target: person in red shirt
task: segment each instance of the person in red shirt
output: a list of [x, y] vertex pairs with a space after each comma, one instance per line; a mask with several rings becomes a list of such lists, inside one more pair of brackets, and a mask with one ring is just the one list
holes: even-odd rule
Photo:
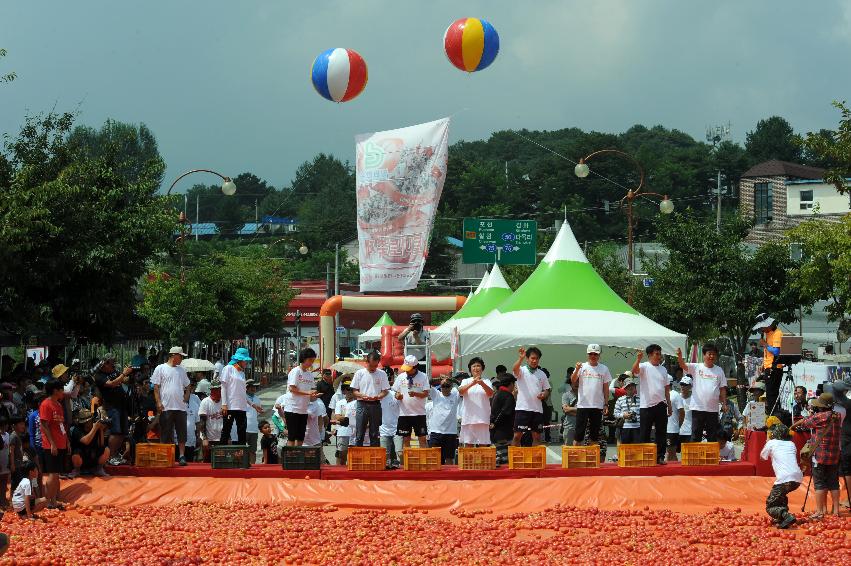
[[46, 495], [49, 509], [65, 510], [63, 506], [57, 501], [59, 490], [59, 474], [63, 473], [66, 455], [68, 450], [68, 440], [62, 403], [64, 395], [64, 387], [60, 381], [52, 379], [45, 386], [46, 397], [39, 407], [39, 415], [42, 437], [42, 450], [43, 470]]
[[819, 397], [811, 401], [812, 415], [796, 422], [792, 427], [793, 430], [803, 430], [812, 429], [814, 449], [812, 457], [814, 461], [812, 472], [812, 480], [814, 484], [817, 510], [810, 518], [816, 520], [821, 519], [827, 512], [827, 495], [830, 491], [832, 503], [831, 513], [839, 516], [839, 476], [841, 416], [833, 411], [835, 399], [831, 393], [822, 393]]

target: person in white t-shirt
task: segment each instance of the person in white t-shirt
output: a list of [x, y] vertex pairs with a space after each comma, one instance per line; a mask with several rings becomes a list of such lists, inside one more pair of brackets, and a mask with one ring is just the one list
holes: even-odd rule
[[248, 407], [246, 413], [246, 439], [250, 455], [250, 464], [256, 463], [258, 444], [260, 434], [258, 417], [263, 411], [262, 405], [256, 394], [257, 386], [257, 382], [253, 380], [247, 380], [246, 385], [247, 401]]
[[200, 436], [202, 443], [203, 458], [204, 462], [210, 462], [211, 456], [210, 447], [221, 444], [223, 424], [223, 418], [221, 398], [221, 385], [215, 377], [211, 384], [210, 395], [201, 401], [199, 406], [200, 428]]
[[356, 404], [353, 392], [349, 383], [343, 383], [341, 386], [342, 399], [332, 398], [334, 414], [334, 419], [337, 423], [336, 434], [336, 441], [337, 445], [336, 456], [338, 465], [346, 465], [347, 459], [348, 448], [354, 427], [356, 415]]
[[691, 442], [692, 426], [692, 416], [691, 405], [693, 400], [692, 395], [692, 377], [689, 375], [684, 375], [680, 381], [680, 395], [683, 408], [683, 418], [680, 424], [678, 446], [678, 451], [681, 444]]
[[685, 416], [684, 405], [681, 395], [675, 390], [671, 390], [670, 395], [672, 414], [668, 417], [666, 430], [667, 438], [667, 457], [668, 461], [677, 461], [677, 455], [680, 449], [680, 439], [679, 432]]
[[386, 373], [378, 368], [382, 355], [377, 351], [372, 351], [366, 357], [367, 367], [356, 372], [352, 380], [351, 387], [358, 402], [357, 407], [355, 438], [355, 446], [363, 446], [368, 427], [371, 446], [380, 446], [380, 427], [382, 420], [382, 410], [380, 400], [389, 393], [390, 387]]
[[198, 435], [198, 424], [200, 420], [199, 412], [201, 400], [194, 392], [195, 384], [190, 382], [189, 390], [190, 392], [187, 404], [186, 421], [187, 419], [187, 433], [185, 449], [185, 455], [188, 462], [194, 462], [196, 458], [196, 451]]
[[392, 387], [395, 397], [400, 403], [400, 410], [397, 429], [397, 434], [403, 438], [403, 449], [410, 447], [412, 429], [419, 441], [419, 447], [423, 448], [427, 446], [428, 427], [426, 417], [425, 404], [429, 394], [430, 385], [428, 377], [419, 370], [419, 363], [417, 357], [413, 355], [407, 355], [404, 361], [404, 365], [400, 367], [400, 373], [396, 378]]
[[662, 362], [662, 349], [658, 344], [649, 344], [645, 350], [649, 361], [641, 363], [643, 353], [639, 350], [632, 368], [632, 373], [639, 377], [641, 406], [640, 411], [640, 442], [649, 443], [651, 439], [651, 430], [655, 428], [655, 441], [657, 448], [657, 464], [664, 465], [667, 442], [667, 420], [673, 413], [670, 397], [670, 386], [672, 379]]
[[471, 376], [462, 381], [458, 390], [459, 395], [464, 398], [464, 409], [462, 413], [461, 426], [459, 441], [466, 447], [491, 446], [490, 431], [490, 417], [491, 407], [490, 400], [494, 393], [492, 381], [484, 376], [485, 363], [480, 357], [473, 357], [467, 365]]
[[[513, 367], [513, 374], [516, 379], [516, 401], [514, 415], [514, 434], [512, 442], [513, 446], [520, 446], [523, 434], [528, 431], [532, 433], [533, 445], [540, 444], [541, 433], [543, 422], [543, 401], [549, 397], [551, 390], [549, 380], [539, 366], [542, 353], [537, 347], [519, 348], [519, 356]], [[524, 357], [527, 363], [523, 365]]]
[[788, 511], [788, 494], [798, 489], [803, 479], [803, 474], [798, 464], [798, 450], [791, 438], [788, 428], [782, 424], [776, 424], [768, 429], [769, 439], [761, 450], [760, 457], [765, 460], [770, 459], [776, 478], [766, 501], [766, 512], [773, 520], [778, 528], [785, 529], [794, 524], [797, 519]]
[[35, 506], [47, 500], [44, 498], [37, 498], [33, 496], [34, 491], [38, 486], [38, 475], [39, 471], [36, 462], [29, 461], [24, 464], [22, 471], [24, 475], [13, 492], [11, 500], [13, 509], [17, 512], [20, 517], [25, 517], [34, 520], [39, 518], [34, 513]]
[[322, 395], [315, 388], [316, 380], [312, 368], [317, 356], [315, 351], [311, 348], [305, 348], [299, 352], [298, 363], [288, 374], [286, 403], [283, 408], [288, 433], [287, 440], [287, 446], [299, 446], [304, 444], [308, 420], [308, 409], [311, 402]]
[[691, 407], [692, 419], [692, 442], [701, 442], [705, 432], [707, 441], [712, 442], [717, 440], [720, 423], [719, 418], [720, 407], [726, 403], [726, 379], [723, 369], [716, 364], [718, 357], [718, 348], [712, 343], [706, 343], [702, 349], [704, 362], [700, 364], [686, 364], [683, 358], [681, 349], [677, 349], [678, 363], [684, 374], [691, 374], [693, 383]]
[[597, 344], [589, 344], [586, 350], [588, 357], [588, 361], [584, 363], [578, 361], [571, 376], [571, 382], [577, 384], [578, 392], [576, 423], [576, 431], [574, 446], [580, 445], [584, 442], [586, 427], [589, 427], [589, 439], [592, 444], [599, 442], [602, 419], [608, 411], [609, 388], [612, 378], [610, 371], [604, 364], [600, 364], [601, 347]]
[[[431, 401], [429, 447], [440, 447], [442, 462], [446, 464], [453, 464], [455, 456], [458, 445], [458, 410], [461, 400], [460, 391], [453, 386], [455, 382], [445, 377], [438, 387], [431, 388], [429, 392]], [[485, 428], [489, 439], [490, 429], [488, 423]], [[462, 432], [464, 426], [462, 417]], [[468, 380], [465, 379], [462, 384]]]
[[237, 435], [237, 440], [240, 445], [245, 445], [247, 441], [246, 433], [248, 404], [245, 372], [248, 362], [252, 361], [247, 348], [238, 348], [229, 363], [222, 369], [219, 379], [221, 386], [223, 423], [222, 436], [222, 443], [227, 445], [232, 428], [236, 425]]
[[151, 377], [151, 383], [154, 387], [154, 394], [159, 414], [160, 440], [164, 443], [171, 444], [176, 432], [178, 449], [178, 462], [180, 466], [186, 466], [185, 448], [187, 437], [187, 417], [186, 413], [190, 382], [186, 370], [179, 364], [187, 356], [179, 346], [170, 349], [168, 358], [166, 362], [157, 366]]
[[[380, 400], [382, 421], [379, 430], [381, 447], [385, 448], [386, 460], [386, 469], [398, 469], [401, 465], [399, 456], [401, 453], [401, 438], [397, 436], [401, 402], [397, 400], [395, 395], [388, 394]], [[366, 446], [369, 442], [368, 436], [363, 440]], [[356, 402], [351, 404], [356, 411]]]
[[324, 420], [327, 416], [327, 411], [324, 404], [318, 397], [310, 401], [307, 414], [307, 423], [303, 446], [321, 446], [324, 434]]

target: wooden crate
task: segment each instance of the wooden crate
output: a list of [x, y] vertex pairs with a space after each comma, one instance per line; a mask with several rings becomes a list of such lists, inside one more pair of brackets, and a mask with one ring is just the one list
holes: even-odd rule
[[618, 447], [618, 467], [647, 467], [657, 465], [656, 445], [651, 443], [639, 443], [637, 444], [620, 444]]
[[587, 446], [562, 446], [562, 467], [566, 469], [593, 468], [600, 468], [600, 448], [598, 444]]
[[147, 443], [140, 443], [136, 445], [135, 462], [135, 466], [146, 468], [164, 468], [173, 466], [175, 461], [175, 446], [171, 444]]
[[546, 466], [546, 446], [540, 445], [541, 446], [524, 447], [509, 446], [508, 451], [509, 465], [509, 469], [544, 469]]
[[686, 466], [720, 465], [720, 445], [716, 442], [690, 442], [681, 444], [682, 465]]
[[411, 471], [437, 471], [441, 469], [442, 458], [441, 457], [441, 450], [438, 446], [437, 448], [405, 448], [403, 452], [403, 469]]
[[462, 470], [492, 470], [496, 469], [496, 447], [478, 447], [470, 448], [458, 447], [458, 468]]
[[382, 447], [361, 447], [352, 446], [348, 447], [347, 466], [348, 470], [355, 471], [378, 471], [385, 470], [386, 466], [386, 449]]

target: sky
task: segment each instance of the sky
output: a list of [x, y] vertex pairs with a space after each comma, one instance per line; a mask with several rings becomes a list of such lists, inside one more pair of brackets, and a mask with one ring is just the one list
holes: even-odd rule
[[[741, 142], [759, 119], [780, 114], [799, 132], [837, 127], [839, 116], [829, 102], [851, 95], [851, 0], [720, 0], [709, 2], [670, 0], [457, 1], [433, 0], [425, 2], [377, 0], [296, 2], [199, 0], [176, 2], [38, 1], [0, 0], [0, 46], [9, 52], [0, 62], [0, 74], [16, 71], [18, 80], [0, 87], [0, 132], [16, 134], [27, 112], [78, 110], [80, 123], [97, 127], [109, 118], [146, 125], [154, 132], [167, 165], [166, 184], [188, 169], [210, 168], [233, 176], [249, 170], [277, 187], [289, 185], [298, 166], [322, 151], [353, 162], [355, 134], [406, 126], [452, 115], [450, 141], [487, 139], [492, 132], [511, 128], [556, 129], [569, 127], [620, 133], [635, 124], [664, 125], [703, 139], [707, 125], [732, 123], [732, 139]], [[365, 58], [370, 80], [361, 97], [343, 104], [330, 103], [315, 92], [308, 76], [315, 56], [331, 47], [353, 48]], [[472, 16], [489, 20], [500, 35], [500, 53], [490, 68], [469, 75], [452, 67], [443, 53], [443, 32], [455, 19]], [[197, 176], [176, 191], [206, 180]]]

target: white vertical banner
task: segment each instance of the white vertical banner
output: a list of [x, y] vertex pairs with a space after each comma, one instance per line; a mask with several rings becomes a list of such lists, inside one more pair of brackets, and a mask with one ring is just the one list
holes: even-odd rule
[[421, 276], [428, 250], [429, 238], [447, 172], [449, 117], [437, 121], [399, 129], [358, 135], [356, 139], [356, 171], [360, 280], [360, 291], [398, 291], [416, 288]]

